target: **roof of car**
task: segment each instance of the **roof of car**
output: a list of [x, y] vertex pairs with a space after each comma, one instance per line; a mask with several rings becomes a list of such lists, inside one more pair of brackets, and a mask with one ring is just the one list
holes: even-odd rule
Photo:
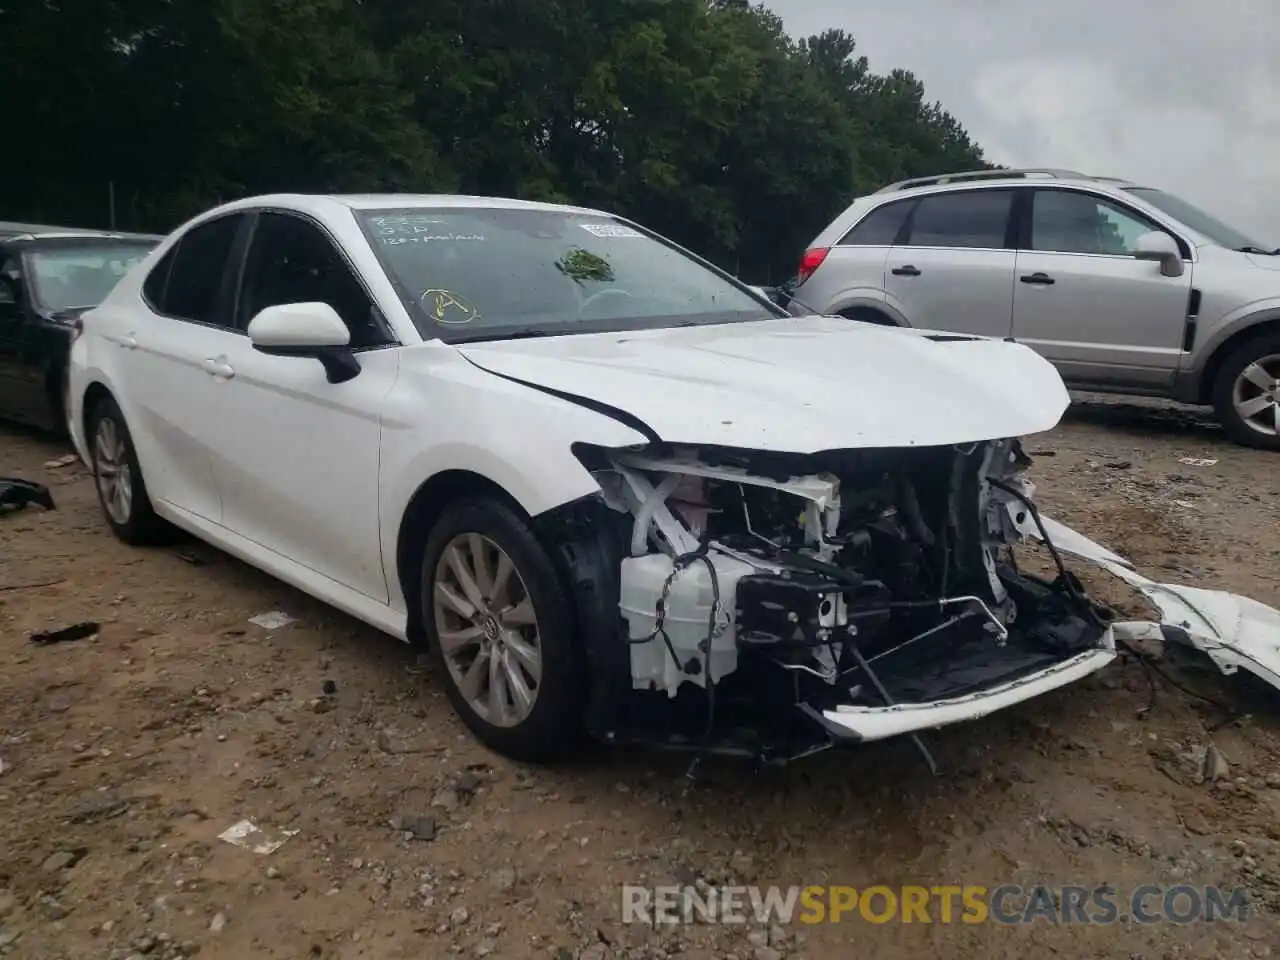
[[133, 244], [154, 246], [164, 237], [160, 235], [119, 234], [69, 232], [12, 234], [0, 237], [0, 245], [12, 248], [20, 247], [24, 249], [43, 247], [53, 247]]
[[226, 204], [221, 209], [227, 210], [267, 206], [275, 206], [315, 213], [335, 203], [359, 211], [407, 209], [472, 208], [497, 209], [519, 209], [549, 212], [571, 212], [600, 216], [611, 216], [596, 209], [552, 203], [497, 197], [444, 194], [282, 194], [249, 197]]
[[889, 184], [875, 191], [873, 197], [891, 194], [908, 196], [941, 188], [979, 185], [990, 186], [1016, 184], [1025, 184], [1029, 181], [1074, 186], [1105, 184], [1115, 187], [1133, 187], [1137, 184], [1124, 179], [1086, 174], [1077, 171], [1055, 168], [1027, 168], [987, 170], [961, 171], [908, 179]]

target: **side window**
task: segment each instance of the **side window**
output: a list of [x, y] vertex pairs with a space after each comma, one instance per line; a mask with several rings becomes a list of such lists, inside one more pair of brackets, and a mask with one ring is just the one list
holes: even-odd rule
[[373, 303], [336, 248], [321, 230], [301, 218], [284, 214], [265, 212], [259, 215], [247, 261], [241, 304], [241, 326], [247, 326], [252, 317], [267, 306], [303, 302], [323, 302], [331, 305], [347, 325], [353, 348], [383, 345], [388, 340], [376, 321]]
[[978, 190], [929, 195], [921, 199], [914, 212], [908, 245], [912, 246], [1004, 249], [1006, 245], [1006, 234], [1013, 203], [1014, 192], [1010, 190]]
[[905, 200], [885, 204], [873, 210], [857, 224], [840, 240], [839, 245], [889, 246], [893, 244], [899, 233], [914, 201]]
[[150, 271], [144, 281], [142, 289], [143, 295], [150, 306], [158, 313], [167, 313], [166, 306], [166, 290], [172, 266], [178, 248], [175, 244]]
[[[150, 300], [158, 311], [170, 317], [229, 327], [229, 318], [220, 312], [220, 296], [226, 268], [243, 215], [229, 215], [201, 224], [182, 236], [176, 248], [167, 255], [148, 278], [148, 282], [163, 277], [164, 261], [171, 260], [161, 300]], [[144, 283], [144, 292], [151, 298]]]
[[1114, 255], [1130, 255], [1138, 237], [1145, 233], [1160, 229], [1156, 224], [1108, 201], [1085, 193], [1061, 190], [1036, 190], [1033, 196], [1030, 241], [1030, 249], [1038, 251]]

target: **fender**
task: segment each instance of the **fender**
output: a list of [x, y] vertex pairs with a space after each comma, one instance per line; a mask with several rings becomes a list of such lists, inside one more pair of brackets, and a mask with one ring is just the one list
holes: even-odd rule
[[1202, 319], [1200, 325], [1203, 337], [1195, 347], [1193, 364], [1188, 368], [1188, 372], [1198, 372], [1204, 369], [1210, 358], [1222, 343], [1246, 329], [1273, 320], [1280, 320], [1280, 297], [1271, 297], [1254, 301], [1237, 308], [1213, 322], [1211, 326]]
[[[444, 359], [438, 351], [406, 348], [400, 381], [387, 401], [382, 431], [379, 491], [381, 551], [393, 607], [404, 610], [396, 551], [401, 523], [416, 493], [434, 477], [445, 472], [463, 471], [475, 474], [502, 488], [531, 518], [600, 490], [598, 484], [571, 449], [578, 442], [611, 448], [648, 446], [652, 439], [639, 429], [572, 401], [486, 372], [457, 356]], [[450, 390], [432, 390], [432, 381], [451, 380]], [[433, 412], [429, 422], [423, 422], [421, 410]]]

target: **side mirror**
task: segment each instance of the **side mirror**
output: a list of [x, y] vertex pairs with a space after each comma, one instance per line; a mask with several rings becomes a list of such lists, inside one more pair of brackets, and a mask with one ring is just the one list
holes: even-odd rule
[[271, 356], [315, 358], [323, 364], [330, 383], [342, 383], [358, 375], [361, 368], [350, 348], [350, 335], [346, 324], [329, 304], [321, 302], [303, 302], [275, 305], [264, 308], [251, 319], [247, 331], [254, 349]]
[[1159, 231], [1152, 231], [1137, 237], [1132, 255], [1137, 259], [1158, 262], [1163, 275], [1169, 277], [1180, 277], [1184, 272], [1184, 266], [1181, 254], [1174, 239], [1167, 234]]

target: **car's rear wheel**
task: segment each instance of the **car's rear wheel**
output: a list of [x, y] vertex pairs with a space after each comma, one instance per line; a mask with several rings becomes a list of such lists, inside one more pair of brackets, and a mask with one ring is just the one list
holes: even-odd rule
[[582, 682], [582, 666], [571, 603], [557, 567], [524, 520], [508, 506], [490, 498], [461, 501], [446, 509], [426, 538], [421, 571], [422, 619], [431, 652], [455, 709], [472, 732], [492, 749], [516, 759], [542, 761], [565, 754], [578, 740], [586, 694]]
[[1269, 450], [1280, 450], [1280, 333], [1269, 333], [1249, 340], [1233, 350], [1224, 360], [1219, 369], [1214, 383], [1213, 400], [1218, 417], [1233, 440], [1244, 445]]
[[92, 469], [99, 501], [108, 524], [118, 538], [132, 545], [150, 545], [168, 542], [174, 537], [174, 529], [153, 511], [131, 435], [116, 401], [108, 397], [97, 403], [89, 415], [87, 437]]

